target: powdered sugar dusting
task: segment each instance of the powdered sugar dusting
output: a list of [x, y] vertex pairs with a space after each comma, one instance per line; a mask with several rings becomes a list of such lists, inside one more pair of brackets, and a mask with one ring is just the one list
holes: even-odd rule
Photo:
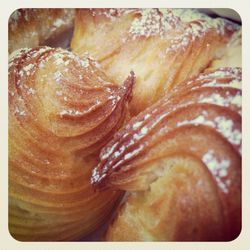
[[201, 115], [199, 115], [199, 116], [191, 120], [185, 120], [177, 123], [178, 128], [180, 126], [192, 124], [197, 125], [201, 124], [214, 127], [215, 124], [211, 121], [206, 119], [205, 116]]
[[20, 107], [16, 107], [14, 113], [22, 117], [22, 116], [26, 116], [26, 112], [25, 111], [20, 109]]
[[31, 87], [27, 90], [27, 94], [29, 95], [33, 95], [37, 92], [32, 88]]
[[60, 71], [56, 71], [54, 74], [54, 80], [55, 78], [56, 82], [59, 82], [62, 78], [63, 75], [62, 74]]
[[98, 167], [95, 167], [92, 172], [91, 181], [92, 184], [104, 178], [106, 176], [104, 173], [101, 177], [99, 172], [98, 170]]
[[21, 75], [26, 74], [27, 76], [31, 75], [32, 71], [33, 67], [34, 69], [34, 64], [28, 64], [27, 66], [23, 67], [21, 71], [20, 70], [20, 74], [23, 74]]
[[216, 71], [209, 73], [198, 75], [200, 76], [196, 79], [198, 80], [211, 79], [219, 78], [223, 78], [230, 77], [238, 79], [236, 80], [241, 80], [241, 68], [224, 68], [220, 69], [217, 69]]
[[221, 116], [216, 117], [214, 120], [210, 120], [207, 118], [205, 113], [202, 114], [204, 115], [199, 115], [199, 116], [191, 120], [187, 120], [183, 121], [177, 123], [177, 126], [181, 126], [190, 124], [199, 125], [204, 125], [209, 126], [215, 128], [226, 138], [227, 138], [230, 143], [240, 146], [241, 144], [242, 135], [240, 130], [234, 128], [234, 124], [232, 120], [225, 117]]
[[63, 19], [59, 18], [58, 18], [54, 21], [53, 26], [57, 28], [60, 27], [66, 23]]
[[225, 137], [233, 144], [236, 145], [241, 145], [242, 135], [240, 130], [232, 128], [234, 127], [233, 121], [222, 116], [220, 116], [215, 118], [215, 122], [216, 126], [218, 129], [223, 135]]
[[112, 21], [115, 21], [118, 16], [119, 18], [122, 14], [131, 12], [135, 10], [136, 9], [124, 8], [105, 8], [107, 9], [102, 9], [100, 12], [100, 9], [90, 9], [91, 11], [92, 16], [97, 16], [104, 15], [104, 16]]
[[141, 36], [150, 37], [158, 34], [162, 37], [170, 28], [171, 30], [170, 19], [174, 19], [174, 17], [170, 11], [165, 12], [164, 14], [157, 9], [144, 9], [142, 10], [141, 11], [141, 17], [137, 18], [135, 18], [131, 25], [129, 32], [132, 36], [134, 39]]
[[126, 160], [128, 160], [135, 156], [140, 152], [143, 147], [141, 144], [140, 146], [131, 152], [128, 153], [124, 155], [123, 159]]
[[111, 147], [106, 148], [106, 153], [102, 153], [101, 155], [101, 159], [106, 159], [113, 153], [115, 148], [118, 144], [118, 142], [114, 143]]
[[202, 86], [209, 87], [228, 87], [237, 89], [241, 89], [242, 88], [241, 85], [241, 81], [237, 80], [238, 79], [234, 79], [229, 82], [227, 83], [222, 84], [224, 83], [219, 83], [215, 80], [205, 84]]
[[[130, 140], [130, 141], [127, 145], [127, 147], [134, 144], [134, 143], [140, 139], [145, 136], [145, 135], [148, 131], [148, 129], [149, 128], [145, 127], [139, 128], [142, 126], [144, 121], [148, 119], [150, 116], [150, 114], [146, 114], [143, 119], [144, 120], [142, 121], [139, 121], [133, 124], [132, 127], [133, 130], [136, 130], [140, 128], [140, 129], [138, 132], [136, 132]], [[101, 153], [101, 159], [106, 159], [112, 155], [113, 153], [116, 157], [120, 155], [120, 151], [118, 151], [114, 152], [116, 147], [118, 146], [118, 141], [111, 146], [106, 148], [106, 151]], [[123, 139], [127, 138], [130, 134], [128, 133], [124, 133], [122, 136]], [[127, 128], [129, 128], [128, 126]], [[128, 157], [127, 155], [126, 157]]]
[[202, 13], [196, 9], [172, 9], [173, 13], [180, 18], [183, 22], [187, 23], [199, 20], [203, 20], [204, 24], [203, 24], [205, 29], [214, 28], [215, 28], [217, 32], [224, 34], [225, 30], [225, 26], [227, 26], [228, 29], [237, 30], [241, 27], [235, 23], [231, 22], [221, 18], [212, 18], [209, 16], [203, 13]]
[[133, 128], [136, 129], [140, 127], [142, 123], [143, 122], [135, 122], [137, 123], [133, 124]]
[[228, 189], [230, 185], [230, 181], [229, 180], [225, 181], [222, 180], [222, 178], [226, 178], [228, 174], [228, 170], [230, 166], [230, 160], [226, 159], [224, 159], [218, 160], [214, 151], [213, 150], [209, 150], [206, 154], [203, 155], [202, 159], [203, 163], [207, 166], [209, 170], [213, 175], [219, 187], [224, 193], [228, 193]]
[[32, 49], [28, 48], [21, 48], [23, 49], [19, 49], [17, 50], [12, 52], [9, 57], [9, 67], [10, 67], [15, 59], [19, 58], [24, 54], [30, 51]]
[[242, 95], [238, 94], [234, 96], [230, 96], [226, 97], [219, 95], [221, 94], [214, 93], [213, 94], [209, 96], [204, 98], [201, 95], [199, 102], [202, 103], [210, 103], [215, 104], [221, 106], [230, 106], [228, 105], [232, 104], [238, 107], [239, 109], [241, 106], [241, 96]]
[[[171, 9], [174, 16], [179, 18], [182, 22], [187, 25], [181, 33], [173, 39], [171, 41], [171, 47], [167, 48], [166, 53], [179, 50], [180, 49], [185, 49], [189, 45], [191, 41], [193, 41], [198, 37], [202, 37], [206, 33], [212, 29], [214, 29], [218, 34], [224, 35], [226, 27], [235, 30], [240, 28], [236, 25], [232, 24], [225, 20], [220, 18], [211, 18], [205, 14], [201, 13], [197, 10], [191, 9]], [[210, 45], [209, 43], [205, 46], [209, 47]]]
[[242, 105], [242, 99], [241, 95], [235, 95], [237, 96], [233, 96], [231, 100], [231, 103], [239, 107], [243, 106]]
[[73, 110], [69, 109], [70, 110], [63, 110], [60, 112], [60, 116], [62, 117], [66, 115], [74, 116], [81, 115], [84, 113], [82, 112], [77, 110]]

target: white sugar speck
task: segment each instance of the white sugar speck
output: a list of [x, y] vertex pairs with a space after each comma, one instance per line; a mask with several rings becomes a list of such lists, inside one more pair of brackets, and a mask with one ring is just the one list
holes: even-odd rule
[[233, 125], [233, 121], [222, 116], [220, 116], [215, 118], [215, 122], [218, 129], [223, 135], [225, 137], [233, 144], [238, 145], [242, 144], [241, 143], [242, 135], [240, 130], [236, 129], [233, 129], [234, 123]]
[[54, 79], [57, 81], [59, 81], [62, 77], [63, 76], [61, 72], [57, 71], [54, 73]]
[[144, 126], [141, 130], [141, 134], [144, 135], [148, 132], [148, 129], [145, 127]]
[[227, 118], [223, 116], [219, 116], [214, 119], [215, 120], [210, 120], [205, 117], [206, 115], [204, 112], [203, 115], [199, 115], [199, 116], [193, 119], [189, 120], [185, 120], [177, 123], [177, 126], [181, 126], [190, 124], [199, 125], [199, 124], [209, 126], [217, 129], [224, 137], [228, 139], [228, 141], [235, 145], [241, 145], [242, 135], [240, 130], [238, 129], [234, 129], [234, 125], [232, 120]]
[[242, 103], [242, 99], [241, 95], [237, 95], [233, 97], [231, 101], [231, 103], [239, 107], [241, 107]]
[[37, 92], [32, 88], [29, 88], [27, 92], [28, 95], [33, 95]]
[[133, 129], [136, 129], [140, 127], [142, 123], [143, 122], [135, 122], [137, 123], [133, 124]]
[[57, 28], [65, 24], [64, 20], [63, 20], [60, 18], [59, 18], [55, 20], [53, 24], [53, 26], [57, 27]]
[[230, 166], [230, 160], [225, 159], [219, 160], [217, 159], [213, 150], [209, 150], [206, 154], [203, 155], [202, 159], [203, 163], [207, 166], [209, 170], [213, 175], [214, 176], [217, 183], [221, 190], [226, 193], [228, 192], [228, 188], [230, 184], [230, 181], [223, 182], [222, 179], [223, 178], [227, 177], [228, 173], [228, 170]]
[[19, 107], [16, 107], [15, 110], [15, 114], [18, 114], [20, 116], [26, 116], [26, 112], [22, 110], [21, 111]]
[[147, 36], [145, 37], [153, 36], [158, 34], [162, 36], [168, 31], [171, 27], [169, 20], [170, 18], [174, 19], [172, 12], [168, 11], [167, 11], [163, 13], [156, 9], [145, 9], [141, 10], [141, 16], [137, 18], [134, 19], [131, 25], [129, 32], [132, 36], [133, 40], [134, 39], [140, 36]]
[[213, 93], [213, 94], [209, 96], [204, 98], [201, 95], [199, 102], [202, 103], [209, 103], [216, 104], [220, 106], [229, 106], [231, 104], [235, 105], [240, 108], [241, 106], [241, 95], [239, 94], [232, 96], [224, 97], [219, 94], [215, 93]]
[[83, 60], [85, 59], [80, 59], [80, 63], [82, 67], [86, 68], [89, 67], [89, 60], [87, 59]]

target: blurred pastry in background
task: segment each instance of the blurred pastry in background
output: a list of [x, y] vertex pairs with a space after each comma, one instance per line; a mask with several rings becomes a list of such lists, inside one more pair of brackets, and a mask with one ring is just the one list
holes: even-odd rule
[[220, 68], [221, 67], [242, 67], [242, 33], [241, 29], [236, 32], [235, 32], [230, 40], [227, 44], [225, 50], [225, 51], [221, 56], [221, 57], [215, 60], [213, 60], [211, 64], [207, 70]]
[[133, 115], [137, 114], [164, 96], [176, 85], [182, 81], [201, 73], [215, 58], [224, 54], [225, 46], [240, 26], [225, 19], [219, 18], [212, 18], [205, 14], [193, 9], [81, 9], [76, 11], [75, 27], [71, 45], [72, 50], [77, 54], [82, 55], [87, 52], [97, 60], [102, 66], [108, 75], [117, 82], [121, 83], [128, 71], [132, 69], [135, 73], [137, 79], [133, 94], [133, 99], [130, 105], [130, 109]]
[[75, 13], [75, 9], [18, 9], [12, 13], [9, 19], [9, 38], [8, 36], [9, 44], [9, 53], [21, 48], [27, 48], [35, 47], [39, 45], [52, 45], [49, 43], [56, 43], [53, 45], [58, 45], [61, 47], [67, 47], [69, 43], [69, 39], [70, 37], [68, 33], [72, 32]]

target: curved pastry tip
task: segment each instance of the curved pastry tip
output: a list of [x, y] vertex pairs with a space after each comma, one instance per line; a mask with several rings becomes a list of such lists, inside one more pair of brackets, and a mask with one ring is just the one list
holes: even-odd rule
[[127, 91], [127, 93], [125, 99], [129, 102], [131, 101], [132, 97], [132, 93], [136, 80], [135, 74], [132, 70], [129, 75], [126, 80], [125, 80], [123, 85], [124, 87]]

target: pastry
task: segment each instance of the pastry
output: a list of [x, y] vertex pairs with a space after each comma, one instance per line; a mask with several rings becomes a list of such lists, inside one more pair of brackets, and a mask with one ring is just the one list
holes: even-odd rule
[[[100, 240], [99, 235], [108, 227], [102, 239], [108, 241], [228, 241], [234, 239], [240, 234], [241, 225], [241, 26], [222, 18], [213, 18], [192, 9], [17, 9], [9, 18], [9, 138], [9, 232], [18, 241], [47, 241]], [[57, 47], [69, 48], [72, 33], [71, 49], [75, 53]]]
[[58, 40], [60, 40], [60, 36], [65, 36], [73, 27], [73, 22], [75, 13], [75, 9], [18, 9], [12, 13], [9, 19], [9, 53], [21, 48], [34, 47], [40, 45], [49, 45], [49, 43], [56, 43], [52, 45], [66, 46], [68, 39], [64, 39], [63, 43], [58, 44]]
[[11, 234], [15, 239], [25, 241], [42, 241], [75, 240], [83, 238], [104, 223], [121, 195], [121, 191], [94, 192], [90, 182], [92, 167], [98, 163], [98, 156], [100, 148], [107, 143], [114, 132], [118, 130], [129, 116], [127, 105], [131, 97], [131, 93], [134, 82], [133, 72], [128, 76], [122, 87], [109, 80], [94, 60], [89, 58], [81, 58], [71, 52], [58, 48], [38, 47], [30, 49], [23, 49], [16, 51], [10, 56], [9, 65], [9, 229]]
[[226, 45], [225, 50], [222, 56], [212, 61], [208, 68], [205, 70], [211, 70], [216, 69], [222, 67], [242, 67], [242, 42], [241, 44], [242, 36], [242, 32], [240, 28], [237, 32], [235, 32], [229, 41]]
[[221, 68], [214, 71], [207, 72], [187, 81], [182, 82], [165, 97], [135, 117], [120, 131], [115, 134], [113, 139], [100, 152], [100, 162], [92, 174], [92, 183], [97, 190], [105, 190], [109, 188], [128, 191], [127, 197], [117, 212], [117, 216], [109, 227], [105, 237], [106, 241], [227, 241], [235, 239], [239, 235], [241, 228], [241, 68]]
[[76, 13], [74, 34], [71, 43], [71, 47], [74, 52], [80, 55], [88, 53], [96, 59], [102, 66], [107, 74], [118, 83], [122, 82], [128, 71], [132, 69], [137, 77], [137, 82], [134, 89], [132, 101], [130, 107], [132, 114], [137, 114], [152, 104], [165, 95], [177, 84], [196, 75], [206, 68], [212, 60], [222, 55], [226, 44], [234, 33], [240, 28], [238, 25], [221, 18], [211, 18], [194, 10], [186, 9], [79, 9]]

